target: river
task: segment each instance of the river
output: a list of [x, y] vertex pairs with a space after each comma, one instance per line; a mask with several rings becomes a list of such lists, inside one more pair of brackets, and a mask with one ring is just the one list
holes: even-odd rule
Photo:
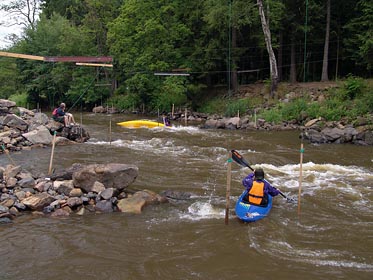
[[[241, 180], [251, 171], [232, 162], [229, 224], [224, 223], [225, 214], [228, 156], [229, 149], [237, 149], [253, 167], [261, 167], [266, 171], [266, 179], [288, 196], [297, 199], [299, 194], [300, 152], [299, 133], [294, 131], [276, 132], [233, 130], [202, 130], [196, 124], [173, 123], [173, 128], [131, 129], [117, 126], [116, 122], [139, 118], [141, 116], [85, 114], [76, 114], [75, 119], [82, 123], [92, 137], [87, 143], [55, 147], [53, 166], [56, 170], [69, 167], [74, 163], [129, 163], [139, 166], [139, 176], [129, 189], [147, 189], [157, 192], [171, 190], [194, 193], [191, 199], [146, 207], [140, 215], [122, 213], [73, 215], [68, 218], [52, 218], [36, 215], [24, 215], [16, 218], [12, 224], [0, 225], [0, 280], [39, 279], [101, 279], [123, 280], [128, 279], [271, 279], [275, 280], [302, 279], [373, 279], [373, 147], [346, 145], [316, 145], [304, 143], [300, 202], [290, 203], [280, 196], [276, 197], [270, 216], [249, 225], [241, 222], [234, 216], [234, 203], [243, 190]], [[51, 150], [50, 146], [10, 154], [13, 160], [34, 173], [48, 173]], [[1, 154], [0, 165], [4, 166], [9, 163], [9, 159]]]

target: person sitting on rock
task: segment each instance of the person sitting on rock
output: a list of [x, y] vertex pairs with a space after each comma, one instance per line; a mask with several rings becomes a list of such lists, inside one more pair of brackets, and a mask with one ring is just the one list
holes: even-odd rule
[[75, 124], [75, 121], [73, 116], [71, 113], [65, 112], [66, 107], [65, 103], [61, 103], [60, 106], [54, 109], [52, 115], [53, 119], [58, 122], [62, 123], [66, 126], [64, 127], [68, 127]]

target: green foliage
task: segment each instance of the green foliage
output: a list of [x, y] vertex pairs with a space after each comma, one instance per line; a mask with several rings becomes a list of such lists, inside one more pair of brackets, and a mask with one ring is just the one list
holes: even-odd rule
[[351, 18], [347, 25], [346, 23], [345, 29], [349, 32], [349, 36], [346, 36], [344, 40], [346, 47], [347, 52], [351, 53], [351, 54], [359, 65], [366, 65], [368, 70], [373, 69], [373, 1], [359, 0], [356, 5], [356, 13], [353, 18]]
[[22, 107], [26, 108], [28, 103], [28, 95], [25, 91], [24, 93], [20, 93], [11, 95], [8, 99], [15, 102], [18, 107]]
[[161, 91], [154, 94], [153, 99], [153, 109], [158, 109], [161, 111], [169, 111], [173, 104], [176, 106], [180, 106], [186, 103], [187, 101], [186, 93], [185, 78], [176, 76], [171, 76], [166, 78], [164, 83], [162, 84]]
[[210, 114], [221, 114], [227, 117], [230, 117], [237, 116], [237, 114], [243, 115], [247, 112], [250, 107], [250, 100], [248, 99], [229, 100], [222, 98], [215, 98], [210, 100], [209, 100], [204, 104], [201, 105], [198, 109], [199, 111]]
[[249, 108], [250, 104], [249, 100], [247, 99], [241, 99], [239, 100], [235, 100], [231, 101], [226, 104], [225, 112], [225, 116], [230, 117], [237, 116], [238, 112], [241, 114], [245, 114]]
[[6, 99], [7, 98], [11, 95], [16, 93], [18, 91], [18, 87], [17, 82], [18, 72], [15, 61], [13, 59], [9, 58], [0, 58], [0, 70], [1, 68], [0, 75], [0, 98]]
[[343, 118], [346, 118], [352, 120], [359, 116], [362, 116], [373, 112], [373, 87], [367, 87], [366, 82], [360, 78], [351, 76], [344, 83], [344, 87], [329, 90], [329, 92], [326, 98], [323, 102], [311, 102], [304, 98], [300, 98], [287, 103], [278, 103], [274, 108], [260, 112], [260, 117], [264, 118], [267, 121], [277, 123], [286, 120], [298, 119], [300, 115], [304, 113], [310, 119], [321, 117], [328, 121], [337, 121]]
[[198, 108], [198, 111], [209, 114], [223, 114], [225, 110], [226, 104], [226, 100], [217, 98], [214, 98], [203, 104]]
[[259, 117], [264, 119], [268, 122], [273, 123], [279, 123], [283, 120], [282, 111], [279, 109], [281, 108], [273, 108], [275, 109], [266, 110], [258, 114]]
[[[207, 112], [224, 114], [228, 116], [236, 115], [237, 111], [245, 112], [250, 104], [241, 101], [215, 100], [206, 103], [201, 91], [220, 85], [227, 86], [228, 78], [227, 71], [229, 61], [231, 69], [242, 70], [239, 76], [240, 83], [246, 83], [256, 78], [270, 85], [268, 59], [256, 1], [237, 0], [233, 1], [217, 0], [160, 0], [149, 1], [127, 0], [79, 0], [53, 1], [42, 1], [40, 20], [27, 27], [23, 38], [9, 50], [26, 54], [48, 56], [85, 56], [112, 55], [114, 59], [113, 73], [105, 71], [105, 83], [114, 82], [127, 90], [118, 90], [117, 98], [124, 107], [145, 105], [148, 109], [168, 108], [173, 104], [188, 105], [195, 109], [201, 108]], [[62, 101], [69, 103], [68, 107], [78, 101], [90, 105], [102, 102], [111, 95], [109, 87], [94, 87], [89, 85], [97, 74], [96, 69], [84, 70], [72, 63], [51, 63], [11, 59], [0, 61], [0, 97], [6, 98], [13, 94], [26, 92], [30, 103], [52, 107]], [[329, 56], [330, 71], [335, 66], [337, 54], [343, 54], [343, 68], [339, 69], [339, 78], [345, 77], [348, 72], [366, 77], [371, 74], [368, 70], [373, 68], [373, 42], [372, 31], [373, 1], [347, 1], [332, 2], [332, 8]], [[349, 116], [372, 111], [372, 98], [358, 78], [348, 77], [344, 91], [337, 91], [319, 108], [306, 100], [299, 100], [292, 104], [278, 105], [270, 118], [274, 120], [280, 116], [286, 119], [292, 118], [305, 111], [310, 116], [327, 116], [333, 120], [343, 115]], [[265, 4], [272, 35], [273, 47], [279, 51], [279, 33], [282, 39], [283, 76], [285, 81], [289, 72], [291, 44], [298, 46], [303, 45], [305, 12], [303, 0], [282, 1], [268, 0]], [[320, 77], [320, 70], [314, 62], [322, 60], [322, 50], [325, 34], [325, 1], [309, 1], [307, 33], [308, 37], [307, 52], [308, 69], [315, 64], [312, 77]], [[186, 68], [192, 75], [187, 78], [155, 77], [154, 72], [170, 72], [177, 68]], [[259, 70], [253, 74], [244, 70]], [[16, 0], [17, 5], [26, 1]], [[297, 53], [297, 59], [305, 54]], [[97, 84], [103, 77], [98, 76]], [[256, 101], [250, 99], [251, 106]]]
[[298, 119], [302, 112], [306, 112], [308, 108], [307, 103], [309, 102], [303, 98], [299, 98], [289, 103], [282, 107], [281, 112], [282, 110], [282, 114], [286, 121], [287, 120]]
[[120, 95], [117, 94], [107, 100], [107, 105], [111, 106], [112, 105], [117, 108], [121, 110], [134, 110], [138, 108], [139, 108], [141, 101], [138, 95], [129, 93], [128, 94]]
[[361, 97], [361, 96], [364, 91], [366, 87], [365, 81], [361, 78], [350, 75], [346, 80], [344, 84], [343, 90], [339, 91], [341, 96], [342, 100], [353, 100], [356, 98]]

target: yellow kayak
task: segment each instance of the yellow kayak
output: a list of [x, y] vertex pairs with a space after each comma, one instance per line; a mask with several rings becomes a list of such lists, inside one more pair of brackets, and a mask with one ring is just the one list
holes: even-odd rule
[[128, 121], [116, 123], [118, 125], [129, 128], [139, 128], [143, 127], [148, 128], [160, 127], [164, 127], [164, 125], [165, 124], [154, 121], [146, 120], [131, 120], [133, 121]]

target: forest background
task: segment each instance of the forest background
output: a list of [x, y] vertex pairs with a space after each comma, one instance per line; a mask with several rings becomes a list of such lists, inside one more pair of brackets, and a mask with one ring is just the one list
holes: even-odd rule
[[[271, 121], [285, 119], [304, 111], [311, 117], [322, 117], [331, 120], [343, 117], [351, 119], [373, 113], [372, 69], [373, 65], [373, 0], [355, 1], [307, 0], [165, 0], [14, 0], [0, 6], [1, 10], [17, 18], [17, 23], [24, 27], [22, 36], [10, 35], [11, 45], [2, 51], [42, 56], [112, 56], [114, 67], [96, 67], [80, 66], [73, 63], [47, 62], [0, 57], [0, 97], [16, 101], [18, 106], [51, 110], [63, 101], [73, 110], [89, 110], [98, 105], [114, 107], [125, 110], [151, 112], [170, 111], [172, 106], [202, 112], [224, 114], [230, 117], [238, 112], [244, 113], [264, 104], [271, 110], [263, 111], [263, 117]], [[306, 94], [285, 104], [281, 101], [291, 90], [287, 85], [316, 82], [328, 83], [333, 80], [337, 86], [327, 87], [326, 98], [314, 105]], [[261, 85], [261, 92], [249, 91], [251, 85]]]

